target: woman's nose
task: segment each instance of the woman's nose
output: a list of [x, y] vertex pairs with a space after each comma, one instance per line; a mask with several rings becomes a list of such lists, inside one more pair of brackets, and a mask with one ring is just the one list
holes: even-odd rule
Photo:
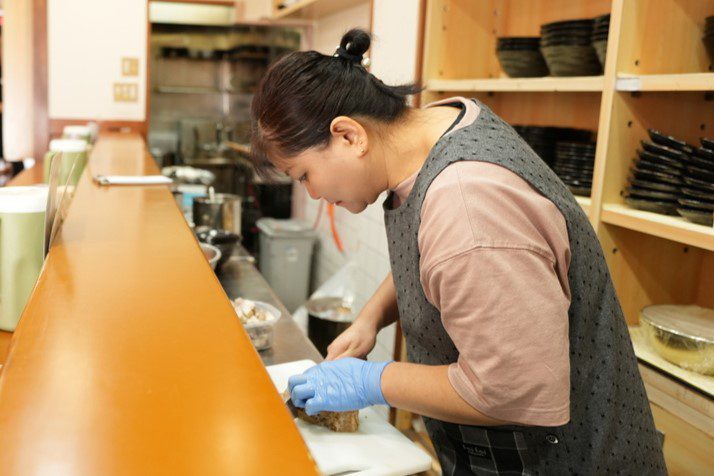
[[319, 200], [321, 198], [320, 195], [313, 191], [312, 187], [308, 186], [310, 185], [305, 185], [305, 187], [310, 197], [315, 200]]

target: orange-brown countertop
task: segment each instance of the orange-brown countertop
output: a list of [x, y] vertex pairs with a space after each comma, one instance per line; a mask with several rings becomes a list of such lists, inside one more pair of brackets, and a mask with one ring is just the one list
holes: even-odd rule
[[0, 379], [0, 474], [292, 474], [316, 474], [315, 466], [287, 410], [276, 393], [260, 359], [233, 313], [232, 307], [166, 187], [99, 187], [91, 181], [90, 174], [154, 174], [159, 172], [138, 135], [104, 135], [95, 146], [66, 221], [48, 257], [42, 273], [13, 338]]

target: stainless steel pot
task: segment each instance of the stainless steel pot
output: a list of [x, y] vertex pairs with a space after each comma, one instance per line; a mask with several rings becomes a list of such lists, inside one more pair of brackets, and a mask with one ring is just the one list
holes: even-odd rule
[[345, 304], [343, 298], [339, 297], [322, 297], [310, 299], [306, 305], [308, 313], [308, 336], [320, 353], [324, 356], [327, 354], [327, 348], [337, 336], [338, 336], [351, 325], [354, 320], [351, 308]]
[[242, 212], [241, 197], [233, 194], [210, 194], [204, 197], [196, 197], [193, 201], [193, 221], [196, 227], [205, 226], [215, 229], [225, 230], [241, 236], [241, 216]]

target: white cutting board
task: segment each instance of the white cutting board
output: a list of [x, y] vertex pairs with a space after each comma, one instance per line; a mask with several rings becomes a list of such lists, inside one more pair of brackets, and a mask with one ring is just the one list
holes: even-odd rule
[[[420, 472], [431, 468], [431, 457], [386, 421], [370, 407], [360, 411], [359, 417], [360, 423], [358, 431], [353, 433], [337, 433], [326, 428], [311, 424], [296, 418], [295, 422], [320, 470], [326, 476], [340, 474], [359, 476], [386, 475], [406, 475]], [[281, 394], [286, 390], [289, 377], [301, 373], [316, 364], [310, 360], [303, 360], [266, 367], [275, 386]]]

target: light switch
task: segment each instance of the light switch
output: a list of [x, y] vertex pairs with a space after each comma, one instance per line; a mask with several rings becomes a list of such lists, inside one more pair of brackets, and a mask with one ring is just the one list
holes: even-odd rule
[[114, 83], [113, 87], [114, 95], [114, 102], [138, 102], [138, 83]]
[[139, 72], [139, 65], [138, 58], [132, 57], [123, 57], [121, 62], [122, 76], [138, 76]]

